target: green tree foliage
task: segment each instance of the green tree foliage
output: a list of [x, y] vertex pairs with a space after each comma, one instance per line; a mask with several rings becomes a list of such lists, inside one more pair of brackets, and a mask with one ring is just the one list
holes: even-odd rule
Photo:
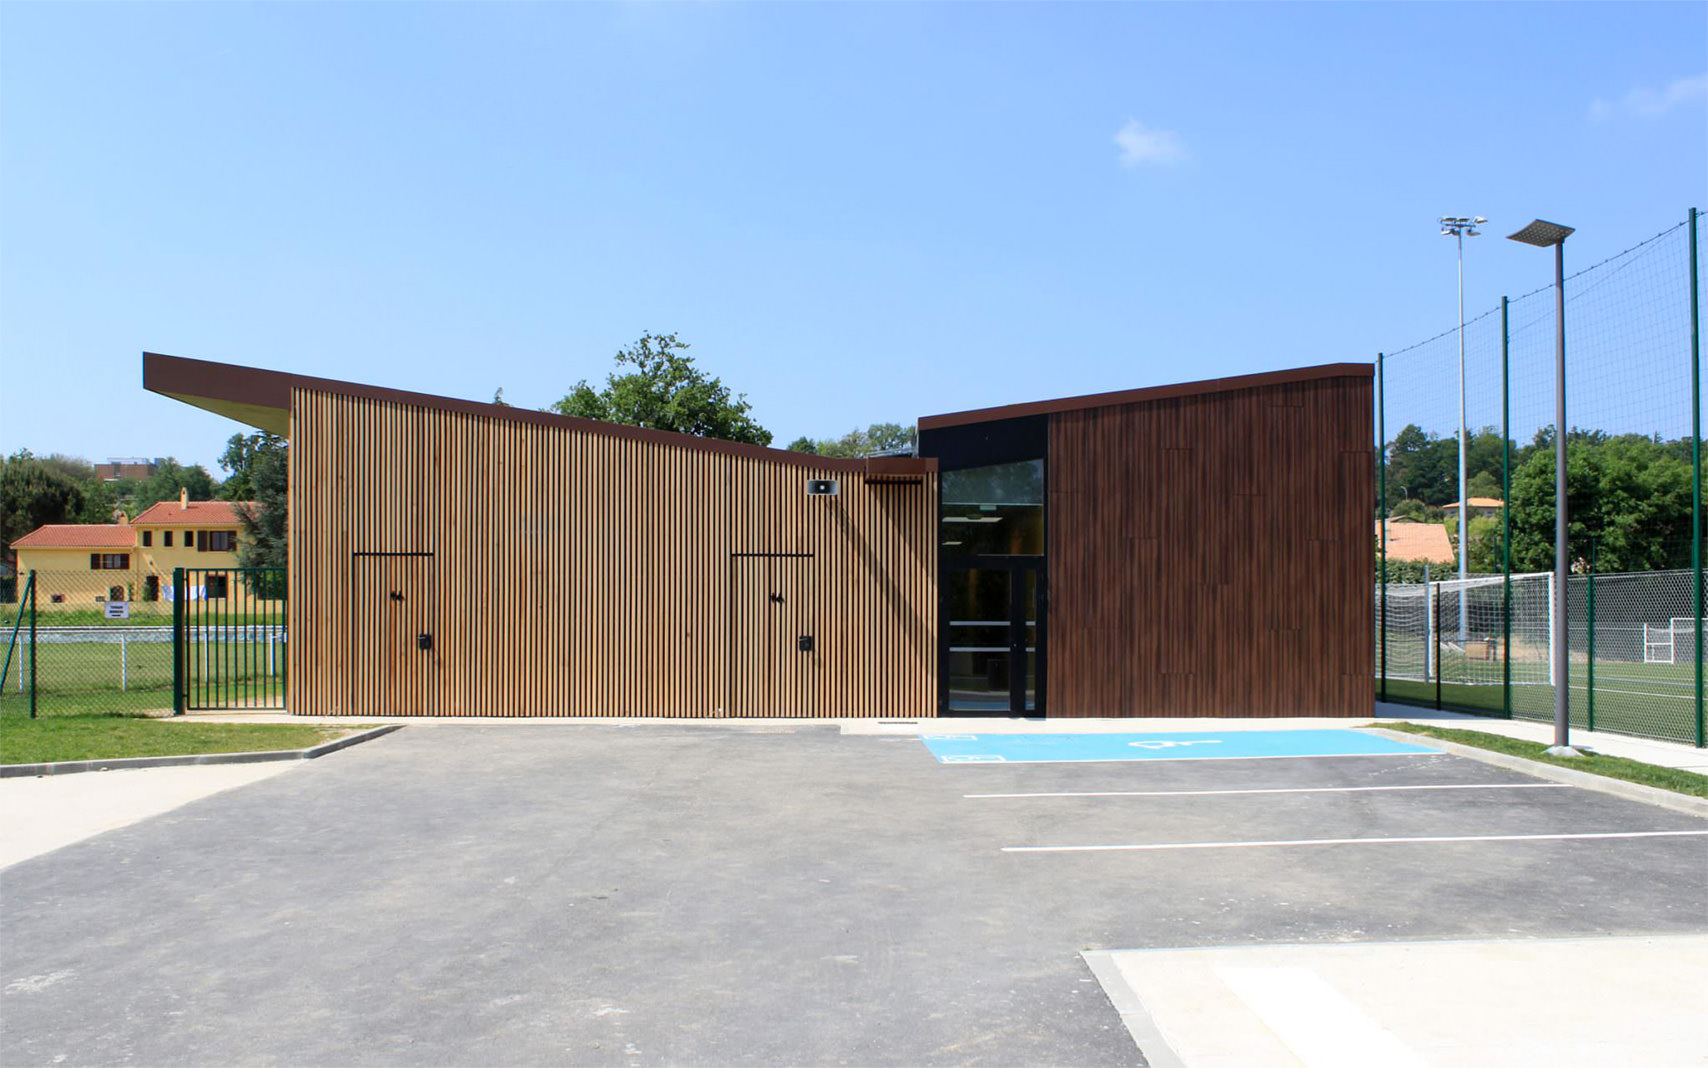
[[[238, 548], [239, 563], [246, 567], [285, 567], [287, 560], [288, 480], [288, 440], [263, 430], [246, 435], [232, 435], [219, 463], [230, 474], [221, 487], [223, 499], [244, 502], [238, 509], [242, 531]], [[264, 596], [279, 596], [272, 591], [260, 591]]]
[[1468, 570], [1473, 574], [1500, 574], [1503, 568], [1502, 550], [1503, 522], [1501, 515], [1497, 513], [1473, 515], [1469, 528], [1470, 535], [1467, 562]]
[[[1389, 505], [1415, 499], [1435, 508], [1458, 500], [1458, 443], [1456, 435], [1442, 436], [1426, 432], [1414, 424], [1403, 428], [1387, 446]], [[1502, 438], [1494, 427], [1485, 427], [1468, 434], [1466, 452], [1468, 493], [1472, 496], [1500, 497]]]
[[62, 467], [36, 457], [27, 450], [20, 451], [0, 461], [0, 557], [10, 558], [12, 542], [43, 524], [77, 522], [87, 503], [85, 487], [67, 475]]
[[282, 463], [286, 455], [287, 441], [284, 437], [265, 431], [257, 431], [249, 434], [234, 434], [228, 439], [226, 447], [219, 459], [219, 467], [228, 474], [217, 490], [219, 499], [230, 501], [247, 501], [255, 499], [254, 475], [258, 464]]
[[185, 467], [170, 457], [160, 461], [154, 474], [145, 479], [119, 485], [120, 492], [126, 494], [133, 516], [158, 502], [178, 499], [181, 490], [187, 490], [190, 500], [216, 500], [218, 484], [202, 465]]
[[561, 414], [767, 446], [773, 437], [749, 415], [751, 407], [744, 394], [733, 395], [718, 377], [708, 377], [685, 352], [690, 346], [673, 334], [654, 335], [646, 333], [632, 346], [617, 352], [615, 359], [618, 369], [607, 376], [605, 387], [596, 391], [584, 380], [547, 410]]
[[[1597, 567], [1603, 571], [1635, 571], [1689, 566], [1691, 478], [1687, 443], [1665, 442], [1640, 435], [1609, 436], [1599, 431], [1572, 431], [1567, 440], [1568, 537], [1574, 557], [1586, 556], [1589, 536], [1599, 539]], [[1519, 571], [1541, 571], [1553, 568], [1555, 462], [1551, 430], [1539, 433], [1513, 477], [1513, 568]]]
[[913, 426], [890, 422], [873, 423], [863, 430], [857, 428], [840, 437], [815, 440], [802, 435], [789, 444], [788, 450], [830, 457], [857, 458], [914, 446], [918, 437]]

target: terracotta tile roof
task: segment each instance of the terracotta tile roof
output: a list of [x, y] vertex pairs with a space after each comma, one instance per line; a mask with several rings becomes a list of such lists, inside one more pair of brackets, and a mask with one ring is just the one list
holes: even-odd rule
[[[1455, 559], [1453, 547], [1445, 527], [1439, 524], [1391, 520], [1388, 524], [1387, 555], [1390, 560], [1438, 563], [1452, 563]], [[1378, 539], [1381, 535], [1381, 523], [1373, 523], [1374, 532]]]
[[47, 524], [10, 543], [13, 549], [79, 548], [95, 549], [130, 549], [135, 547], [135, 533], [130, 526], [121, 524]]
[[[1468, 502], [1472, 508], [1480, 508], [1497, 509], [1503, 507], [1504, 503], [1501, 499], [1486, 497], [1471, 497]], [[1442, 506], [1444, 510], [1458, 510], [1459, 502], [1455, 501]]]
[[146, 509], [132, 520], [132, 525], [169, 526], [191, 526], [236, 525], [240, 520], [238, 509], [240, 505], [249, 506], [252, 502], [206, 501], [191, 501], [186, 508], [176, 499], [157, 503]]

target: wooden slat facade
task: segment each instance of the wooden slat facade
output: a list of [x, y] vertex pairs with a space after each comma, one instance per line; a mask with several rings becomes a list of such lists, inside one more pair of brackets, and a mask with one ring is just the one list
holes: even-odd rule
[[1374, 489], [1371, 378], [1356, 374], [1048, 413], [1047, 569], [1050, 584], [1048, 714], [1052, 716], [1356, 716], [1372, 712], [1372, 536]]
[[[290, 392], [290, 710], [303, 714], [719, 716], [919, 716], [936, 714], [936, 475], [890, 481], [796, 458], [705, 447], [700, 442], [551, 424], [530, 412], [511, 418], [294, 385]], [[813, 477], [839, 480], [839, 495], [808, 497], [804, 485]], [[814, 639], [810, 653], [796, 648], [802, 632]], [[417, 649], [417, 634], [431, 634], [431, 649]]]

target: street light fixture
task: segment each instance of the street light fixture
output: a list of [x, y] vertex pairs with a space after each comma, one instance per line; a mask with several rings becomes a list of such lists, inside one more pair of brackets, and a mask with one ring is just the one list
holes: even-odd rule
[[1469, 513], [1467, 483], [1467, 423], [1463, 246], [1464, 237], [1480, 236], [1478, 226], [1488, 222], [1483, 216], [1470, 217], [1441, 217], [1438, 221], [1441, 227], [1441, 236], [1455, 236], [1458, 255], [1458, 312], [1459, 377], [1458, 468], [1458, 568], [1460, 583], [1458, 638], [1462, 649], [1468, 637], [1467, 598]]
[[1566, 465], [1566, 403], [1563, 244], [1574, 228], [1538, 219], [1511, 235], [1508, 239], [1537, 247], [1553, 247], [1555, 251], [1556, 337], [1555, 356], [1556, 398], [1555, 440], [1556, 490], [1553, 643], [1555, 698], [1555, 741], [1547, 751], [1551, 755], [1573, 757], [1582, 755], [1569, 743], [1569, 662], [1567, 640], [1568, 511]]

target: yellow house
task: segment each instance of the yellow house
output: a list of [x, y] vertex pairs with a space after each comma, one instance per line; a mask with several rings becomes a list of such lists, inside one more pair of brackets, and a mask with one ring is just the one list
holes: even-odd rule
[[[38, 610], [102, 610], [109, 603], [127, 602], [125, 611], [139, 615], [170, 615], [174, 568], [213, 569], [238, 566], [237, 550], [241, 533], [240, 509], [250, 506], [244, 502], [190, 501], [182, 491], [179, 500], [155, 503], [127, 524], [47, 524], [13, 542], [20, 582], [32, 571], [36, 571]], [[235, 595], [232, 575], [198, 570], [187, 580], [186, 598], [197, 601], [219, 602]], [[276, 607], [273, 602], [260, 602], [258, 608]]]
[[20, 594], [26, 577], [33, 571], [37, 576], [37, 603], [40, 610], [92, 609], [110, 600], [131, 600], [136, 593], [135, 533], [128, 524], [46, 524], [11, 543], [16, 555]]

